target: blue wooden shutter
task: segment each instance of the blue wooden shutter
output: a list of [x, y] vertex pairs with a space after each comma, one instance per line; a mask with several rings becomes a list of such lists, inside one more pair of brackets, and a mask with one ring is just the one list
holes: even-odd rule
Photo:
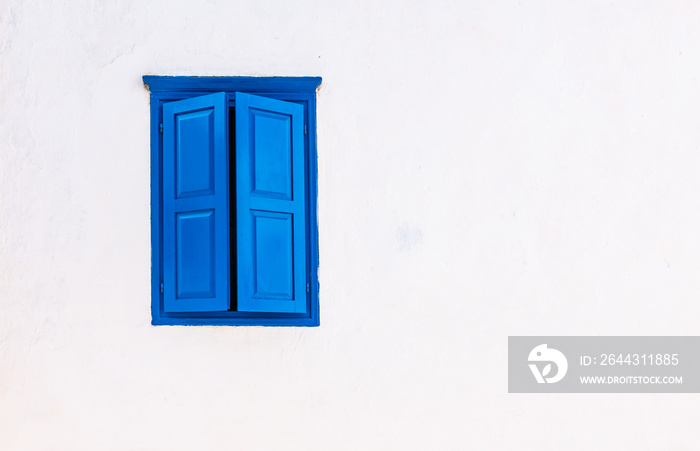
[[303, 107], [297, 104], [236, 92], [235, 116], [236, 166], [237, 303], [238, 311], [259, 312], [304, 313], [307, 308], [306, 283], [305, 168]]
[[228, 101], [226, 93], [222, 92], [164, 104], [163, 111], [163, 242], [164, 312], [224, 311], [229, 309], [230, 301], [229, 283], [228, 152]]

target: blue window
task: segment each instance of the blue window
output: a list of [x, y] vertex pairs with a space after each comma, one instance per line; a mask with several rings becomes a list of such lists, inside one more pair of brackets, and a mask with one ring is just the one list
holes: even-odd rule
[[318, 77], [179, 77], [143, 76], [151, 97], [152, 325], [228, 325], [315, 326], [319, 324], [318, 289], [318, 248], [316, 206], [316, 89], [322, 80]]

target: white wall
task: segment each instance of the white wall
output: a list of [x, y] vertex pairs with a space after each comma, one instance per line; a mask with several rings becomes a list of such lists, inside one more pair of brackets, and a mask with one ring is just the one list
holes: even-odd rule
[[[0, 450], [417, 449], [695, 449], [700, 407], [695, 395], [507, 395], [507, 335], [699, 335], [700, 304], [700, 4], [689, 1], [375, 1], [349, 2], [80, 0], [57, 2], [5, 0], [0, 7]], [[322, 75], [318, 101], [320, 272], [320, 328], [152, 327], [150, 321], [149, 100], [141, 75]]]

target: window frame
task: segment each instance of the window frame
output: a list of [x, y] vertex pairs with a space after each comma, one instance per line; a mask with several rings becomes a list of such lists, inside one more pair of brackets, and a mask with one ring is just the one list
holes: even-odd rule
[[[318, 295], [319, 291], [318, 268], [317, 177], [316, 118], [316, 91], [322, 80], [320, 77], [217, 77], [144, 75], [143, 81], [150, 93], [151, 199], [151, 256], [152, 260], [151, 291], [152, 325], [216, 325], [239, 326], [316, 326], [320, 325]], [[223, 91], [228, 93], [228, 109], [235, 107], [235, 91], [301, 104], [304, 109], [304, 122], [306, 129], [304, 148], [306, 181], [305, 186], [307, 204], [306, 219], [308, 225], [306, 232], [306, 250], [308, 257], [307, 269], [309, 277], [309, 288], [306, 313], [261, 313], [230, 311], [222, 312], [164, 312], [162, 287], [163, 279], [162, 181], [163, 159], [163, 136], [160, 129], [163, 119], [163, 103], [180, 100]], [[229, 174], [230, 183], [236, 179]], [[233, 153], [235, 149], [229, 148], [229, 152]], [[235, 210], [228, 213], [235, 215]], [[228, 205], [233, 205], [234, 199]]]

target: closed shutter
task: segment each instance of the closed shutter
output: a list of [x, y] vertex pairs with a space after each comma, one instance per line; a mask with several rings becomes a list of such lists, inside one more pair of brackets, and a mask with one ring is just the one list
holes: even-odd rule
[[164, 312], [200, 312], [229, 310], [229, 272], [228, 107], [227, 93], [222, 92], [164, 104], [163, 111], [163, 245]]
[[298, 104], [236, 92], [235, 114], [236, 168], [237, 285], [237, 307], [238, 311], [259, 312], [305, 313], [307, 309], [306, 272], [306, 221], [304, 135], [303, 107]]

